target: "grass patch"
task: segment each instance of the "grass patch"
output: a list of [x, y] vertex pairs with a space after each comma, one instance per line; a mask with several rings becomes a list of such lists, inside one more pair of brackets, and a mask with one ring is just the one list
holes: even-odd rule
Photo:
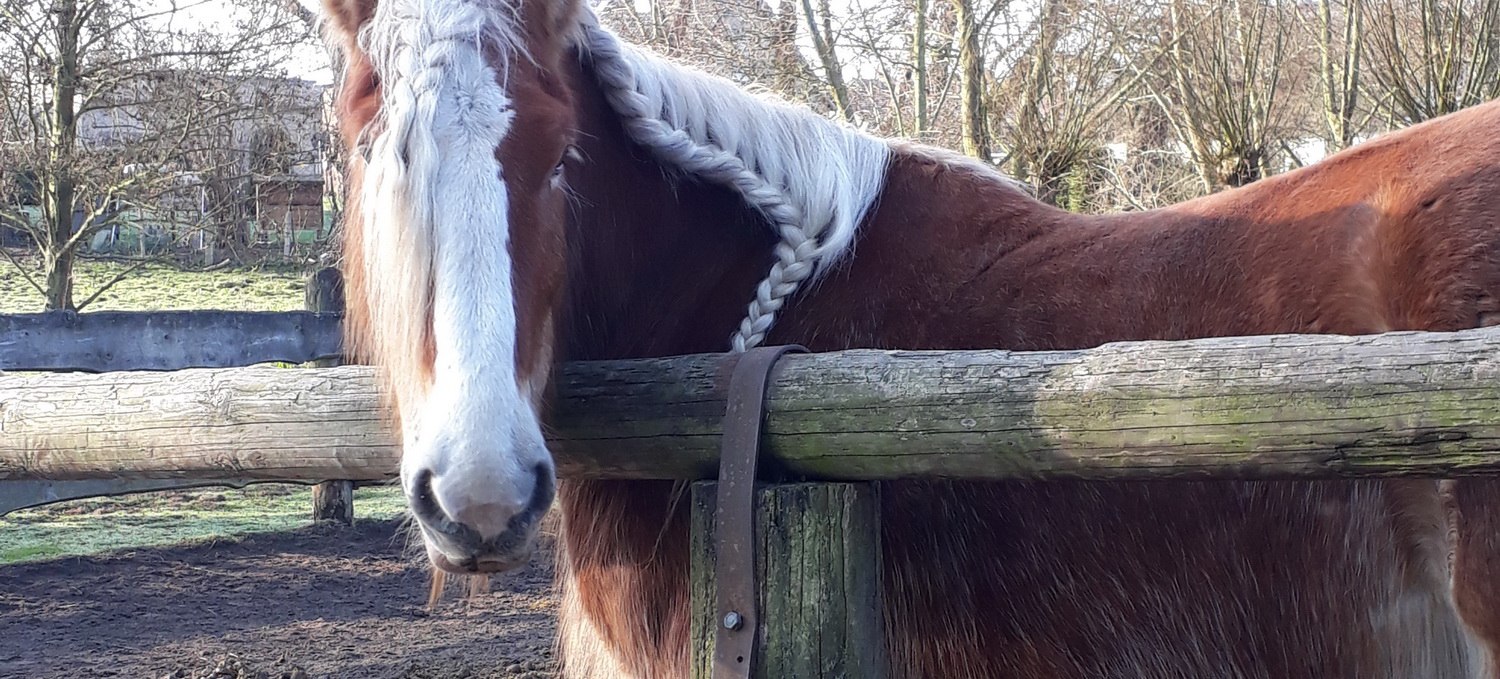
[[[292, 530], [310, 525], [311, 487], [294, 484], [256, 484], [240, 490], [230, 488], [168, 491], [72, 501], [12, 513], [0, 518], [0, 565], [46, 559], [236, 537], [252, 533]], [[398, 486], [356, 488], [354, 505], [356, 518], [389, 519], [400, 516], [406, 507]]]
[[[229, 268], [207, 272], [187, 270], [165, 263], [154, 263], [142, 267], [109, 289], [84, 311], [126, 310], [131, 311], [208, 309], [242, 311], [290, 311], [305, 309], [304, 290], [307, 273], [293, 269], [259, 268]], [[0, 313], [26, 313], [43, 311], [44, 299], [13, 265], [0, 259]], [[75, 301], [82, 302], [108, 280], [131, 266], [127, 263], [109, 261], [77, 260], [75, 272]]]

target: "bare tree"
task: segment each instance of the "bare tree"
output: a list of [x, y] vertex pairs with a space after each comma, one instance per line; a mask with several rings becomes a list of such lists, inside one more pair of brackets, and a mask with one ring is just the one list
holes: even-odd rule
[[1115, 6], [1098, 0], [1041, 0], [1029, 45], [1008, 75], [1003, 76], [994, 96], [995, 128], [1008, 154], [1007, 163], [1016, 177], [1031, 183], [1042, 200], [1074, 209], [1082, 209], [1080, 192], [1088, 174], [1100, 163], [1104, 137], [1121, 110], [1122, 103], [1143, 77], [1125, 64], [1144, 48], [1138, 35], [1124, 18], [1114, 15]]
[[[114, 226], [127, 211], [196, 201], [202, 208], [208, 200], [206, 177], [234, 175], [228, 168], [235, 156], [221, 152], [236, 128], [265, 101], [245, 98], [246, 86], [269, 73], [286, 57], [286, 49], [309, 38], [308, 31], [282, 12], [253, 3], [158, 3], [145, 0], [0, 0], [0, 16], [9, 28], [0, 39], [0, 110], [4, 166], [26, 168], [36, 179], [39, 220], [20, 209], [13, 183], [0, 199], [0, 219], [28, 233], [38, 246], [41, 262], [40, 280], [18, 261], [11, 259], [43, 297], [48, 310], [85, 307], [98, 293], [75, 304], [72, 270], [77, 253], [99, 230]], [[231, 33], [183, 30], [170, 21], [178, 12], [214, 4], [246, 9]]]
[[757, 85], [791, 98], [820, 106], [827, 91], [797, 48], [798, 19], [795, 2], [783, 1], [774, 9], [763, 0], [649, 0], [643, 11], [637, 11], [635, 3], [619, 1], [607, 3], [598, 8], [600, 18], [627, 39], [744, 85]]
[[1152, 79], [1152, 92], [1190, 152], [1206, 190], [1248, 184], [1272, 172], [1272, 158], [1281, 152], [1288, 128], [1294, 124], [1289, 103], [1293, 86], [1288, 77], [1294, 55], [1288, 32], [1291, 0], [1168, 0], [1163, 31], [1168, 47], [1157, 68], [1161, 77]]
[[1318, 0], [1317, 25], [1322, 106], [1325, 128], [1324, 138], [1330, 150], [1346, 148], [1354, 143], [1356, 136], [1368, 121], [1367, 115], [1364, 122], [1358, 121], [1361, 84], [1361, 64], [1364, 52], [1364, 38], [1363, 21], [1365, 13], [1362, 0]]
[[1408, 125], [1442, 115], [1500, 96], [1500, 0], [1366, 0], [1369, 16], [1366, 20], [1370, 69], [1369, 93], [1390, 126]]
[[928, 65], [927, 61], [928, 43], [927, 21], [929, 10], [928, 0], [915, 0], [913, 10], [913, 20], [911, 46], [913, 82], [913, 118], [910, 135], [918, 140], [924, 138], [930, 122], [928, 110]]
[[813, 5], [814, 0], [801, 0], [801, 4], [806, 26], [815, 51], [821, 64], [825, 80], [839, 115], [846, 120], [851, 122], [855, 120], [854, 111], [850, 98], [849, 90], [844, 80], [843, 65], [838, 56], [832, 14], [828, 0], [816, 0], [818, 5], [816, 10]]
[[961, 122], [961, 140], [963, 153], [988, 162], [992, 160], [989, 131], [986, 124], [988, 118], [985, 108], [986, 81], [981, 36], [984, 26], [983, 18], [976, 14], [974, 0], [952, 0], [955, 12], [960, 80]]

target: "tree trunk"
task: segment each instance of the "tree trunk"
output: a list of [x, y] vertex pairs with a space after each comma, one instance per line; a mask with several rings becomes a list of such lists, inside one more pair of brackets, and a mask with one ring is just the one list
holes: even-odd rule
[[989, 163], [992, 159], [987, 130], [984, 100], [984, 77], [982, 53], [979, 41], [979, 29], [973, 6], [972, 0], [953, 0], [958, 31], [960, 71], [962, 148], [964, 153]]
[[71, 173], [76, 137], [76, 105], [80, 19], [76, 0], [57, 0], [54, 11], [57, 17], [56, 37], [59, 49], [57, 62], [53, 70], [53, 104], [49, 160], [53, 169], [52, 178], [47, 183], [47, 200], [43, 207], [46, 224], [44, 243], [40, 244], [44, 257], [46, 310], [74, 309], [72, 275], [75, 243], [71, 243], [76, 188]]
[[1032, 182], [1036, 189], [1038, 199], [1055, 206], [1061, 206], [1060, 198], [1069, 170], [1068, 165], [1059, 163], [1053, 153], [1052, 139], [1040, 109], [1048, 79], [1053, 78], [1052, 65], [1056, 46], [1059, 3], [1049, 0], [1044, 0], [1039, 8], [1038, 34], [1029, 69], [1026, 74], [1024, 94], [1016, 115], [1017, 139], [1013, 140], [1011, 152], [1015, 158], [1017, 177]]
[[1180, 13], [1179, 2], [1169, 4], [1169, 24], [1171, 28], [1172, 84], [1175, 88], [1180, 105], [1180, 114], [1183, 118], [1177, 126], [1187, 142], [1194, 166], [1206, 193], [1213, 193], [1220, 188], [1219, 175], [1215, 155], [1210, 151], [1208, 143], [1200, 131], [1202, 123], [1198, 118], [1205, 106], [1200, 103], [1193, 85], [1189, 82], [1188, 65], [1192, 63], [1183, 46], [1185, 28]]
[[[73, 257], [71, 252], [47, 247], [42, 250], [44, 260], [43, 265], [45, 280], [45, 310], [75, 310], [72, 285]], [[52, 225], [51, 239], [55, 241], [59, 238], [66, 240], [68, 233], [65, 227], [72, 222], [70, 213]], [[60, 226], [64, 227], [60, 234], [56, 229]]]
[[1332, 0], [1319, 0], [1320, 60], [1324, 113], [1327, 126], [1326, 142], [1330, 153], [1351, 146], [1357, 130], [1354, 119], [1359, 93], [1359, 73], [1362, 45], [1362, 22], [1363, 10], [1359, 0], [1346, 0], [1343, 21], [1342, 45], [1334, 42], [1334, 19], [1332, 11]]
[[837, 55], [833, 39], [830, 12], [828, 0], [820, 0], [821, 17], [813, 8], [810, 0], [802, 0], [806, 21], [815, 50], [824, 69], [827, 82], [836, 109], [842, 119], [853, 123], [854, 118], [847, 88], [842, 75], [842, 67]]
[[928, 105], [927, 94], [928, 80], [926, 54], [927, 50], [927, 24], [928, 0], [914, 0], [914, 21], [912, 37], [913, 83], [913, 109], [914, 113], [912, 133], [913, 139], [924, 140], [928, 125]]

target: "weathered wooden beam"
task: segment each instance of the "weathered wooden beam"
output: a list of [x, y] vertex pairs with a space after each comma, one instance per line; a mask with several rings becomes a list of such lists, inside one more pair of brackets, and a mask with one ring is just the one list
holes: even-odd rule
[[[788, 356], [778, 365], [769, 394], [765, 441], [770, 465], [790, 474], [828, 480], [950, 477], [984, 479], [1055, 477], [1110, 479], [1253, 477], [1259, 478], [1470, 474], [1500, 470], [1500, 329], [1450, 333], [1397, 333], [1366, 337], [1292, 336], [1119, 344], [1076, 352], [849, 352]], [[255, 368], [147, 373], [0, 376], [0, 478], [57, 478], [235, 476], [276, 479], [381, 479], [396, 473], [396, 449], [377, 412], [377, 393], [368, 367], [314, 369]], [[561, 475], [579, 477], [707, 479], [715, 476], [727, 378], [718, 355], [638, 361], [581, 363], [568, 366], [559, 377], [560, 398], [550, 428]]]
[[381, 420], [372, 372], [367, 367], [285, 368], [258, 366], [234, 369], [191, 369], [177, 371], [0, 375], [0, 478], [51, 478], [58, 479], [231, 477], [304, 481], [386, 479], [395, 475], [397, 456], [394, 440]]
[[113, 496], [149, 492], [217, 487], [243, 488], [251, 483], [246, 479], [96, 479], [69, 481], [39, 480], [13, 480], [0, 480], [0, 517], [10, 512], [64, 501], [88, 498]]
[[118, 370], [174, 370], [197, 367], [232, 367], [271, 362], [301, 363], [340, 355], [342, 340], [340, 313], [199, 311], [107, 312], [80, 313], [56, 311], [30, 314], [0, 315], [0, 371], [45, 370], [75, 370], [100, 372]]
[[[879, 584], [881, 568], [880, 507], [874, 483], [804, 483], [767, 485], [755, 491], [754, 569], [759, 596], [753, 656], [717, 659], [727, 663], [746, 662], [754, 679], [775, 679], [783, 677], [853, 677], [881, 679], [889, 675]], [[716, 558], [714, 522], [716, 483], [694, 483], [691, 489], [690, 550], [692, 678], [713, 679], [716, 627], [726, 622], [715, 609], [714, 565]]]

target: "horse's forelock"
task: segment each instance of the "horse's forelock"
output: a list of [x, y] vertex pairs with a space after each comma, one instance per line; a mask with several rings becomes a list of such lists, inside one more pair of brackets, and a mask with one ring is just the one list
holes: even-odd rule
[[456, 72], [467, 54], [479, 54], [504, 81], [510, 61], [528, 55], [516, 12], [496, 4], [482, 6], [460, 0], [394, 0], [380, 3], [368, 21], [358, 29], [357, 43], [380, 85], [378, 113], [361, 133], [360, 147], [367, 149], [358, 199], [362, 273], [369, 285], [361, 287], [367, 319], [380, 319], [364, 328], [368, 345], [388, 372], [398, 399], [416, 397], [430, 378], [435, 351], [432, 327], [436, 225], [442, 206], [437, 203], [438, 177], [445, 161], [438, 149], [442, 141], [435, 137], [443, 88], [464, 75]]

